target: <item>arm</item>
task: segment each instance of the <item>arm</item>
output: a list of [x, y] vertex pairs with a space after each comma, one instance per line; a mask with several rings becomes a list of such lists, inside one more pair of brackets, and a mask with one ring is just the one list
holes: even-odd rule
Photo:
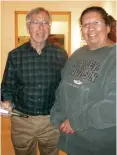
[[2, 99], [4, 103], [4, 107], [5, 107], [7, 108], [10, 104], [11, 106], [11, 104], [13, 100], [13, 98], [15, 94], [17, 88], [16, 85], [15, 69], [15, 68], [12, 61], [11, 53], [9, 53], [7, 60], [7, 61], [4, 73], [2, 82], [1, 87]]
[[[71, 114], [67, 113], [67, 117], [70, 122], [71, 127], [76, 131], [82, 131], [89, 128], [93, 127], [97, 129], [102, 129], [112, 127], [116, 125], [116, 66], [111, 72], [110, 77], [109, 75], [106, 82], [106, 86], [104, 88], [104, 94], [103, 100], [100, 101], [100, 100], [94, 103], [89, 104], [81, 106], [81, 111], [80, 115], [77, 111], [77, 109], [76, 107], [76, 111], [72, 112], [71, 110]], [[71, 109], [67, 110], [70, 111], [70, 110]]]
[[[64, 106], [65, 100], [64, 102], [64, 97], [61, 96], [63, 93], [59, 87], [56, 92], [56, 99], [55, 103], [52, 108], [51, 110], [50, 119], [53, 125], [57, 127], [55, 128], [57, 128], [63, 132], [69, 134], [73, 134], [74, 132], [71, 127], [69, 122], [70, 121], [66, 119], [65, 114], [64, 108], [65, 104]], [[60, 88], [60, 85], [59, 86]]]
[[63, 107], [62, 109], [60, 96], [61, 92], [60, 88], [58, 88], [56, 92], [56, 99], [54, 104], [51, 110], [50, 117], [50, 119], [53, 125], [57, 128], [59, 128], [59, 127], [64, 120], [66, 120], [64, 109]]
[[[62, 122], [66, 120], [64, 109], [62, 106], [64, 106], [64, 99], [62, 99], [62, 95], [61, 95], [62, 93], [61, 88], [62, 80], [61, 83], [59, 78], [60, 85], [59, 83], [59, 85], [57, 91], [56, 89], [55, 102], [51, 110], [50, 115], [50, 119], [53, 125], [55, 125], [58, 129], [59, 127], [60, 126]], [[55, 52], [59, 54], [56, 55], [56, 61], [59, 62], [60, 66], [61, 73], [61, 77], [60, 78], [63, 76], [65, 68], [65, 66], [64, 66], [68, 58], [67, 53], [64, 49], [58, 48], [58, 51], [60, 52]]]

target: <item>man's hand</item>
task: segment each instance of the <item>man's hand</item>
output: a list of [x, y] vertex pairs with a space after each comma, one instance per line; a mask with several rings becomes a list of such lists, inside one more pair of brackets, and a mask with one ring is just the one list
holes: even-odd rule
[[0, 103], [2, 104], [0, 105], [2, 109], [7, 110], [9, 112], [13, 111], [12, 110], [12, 106], [11, 101], [5, 101]]
[[67, 134], [74, 134], [75, 132], [71, 127], [69, 121], [70, 120], [66, 120], [60, 125], [60, 129], [59, 127], [60, 131], [61, 131]]

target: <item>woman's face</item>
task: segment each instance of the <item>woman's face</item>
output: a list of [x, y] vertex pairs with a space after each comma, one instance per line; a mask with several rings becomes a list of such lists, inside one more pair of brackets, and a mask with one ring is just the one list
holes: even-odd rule
[[106, 45], [107, 45], [108, 39], [108, 34], [110, 31], [110, 27], [105, 24], [105, 22], [101, 16], [98, 12], [90, 12], [86, 13], [84, 16], [83, 14], [82, 21], [82, 34], [86, 42], [90, 49], [94, 49], [102, 47]]

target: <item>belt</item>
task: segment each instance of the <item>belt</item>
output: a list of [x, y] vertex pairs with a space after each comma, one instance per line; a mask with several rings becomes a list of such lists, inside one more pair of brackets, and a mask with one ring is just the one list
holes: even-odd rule
[[26, 117], [33, 116], [47, 116], [51, 114], [49, 113], [43, 113], [29, 114], [23, 114], [25, 113], [18, 111], [20, 110], [13, 109], [12, 112], [12, 116]]

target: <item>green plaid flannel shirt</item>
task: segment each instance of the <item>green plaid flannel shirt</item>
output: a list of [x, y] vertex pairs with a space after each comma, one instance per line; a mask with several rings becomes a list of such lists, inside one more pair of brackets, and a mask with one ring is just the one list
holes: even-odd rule
[[68, 57], [66, 52], [65, 50], [61, 48], [48, 43], [47, 42], [45, 46], [42, 50], [42, 53], [39, 55], [36, 51], [31, 45], [30, 42], [28, 42], [9, 52], [5, 70], [4, 73], [2, 82], [1, 87], [2, 92], [3, 100], [11, 100], [14, 104], [14, 108], [19, 111], [26, 114], [33, 115], [46, 115], [50, 114], [51, 107], [53, 106], [55, 99], [55, 91], [58, 86], [59, 83], [61, 78], [61, 69], [63, 68]]

